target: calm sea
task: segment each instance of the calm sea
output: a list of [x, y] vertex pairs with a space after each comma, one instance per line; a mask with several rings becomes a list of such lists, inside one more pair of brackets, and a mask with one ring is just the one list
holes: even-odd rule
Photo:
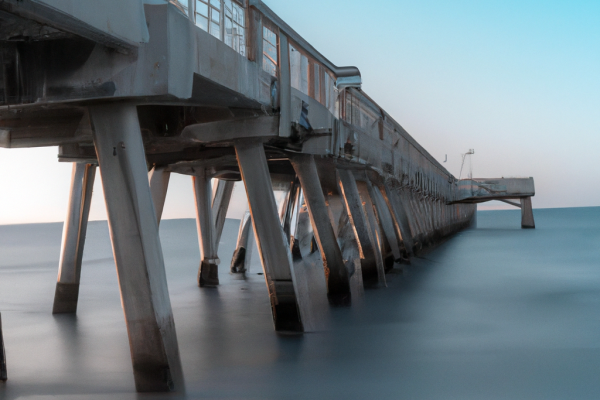
[[[187, 398], [195, 399], [600, 399], [600, 208], [535, 209], [536, 230], [520, 230], [520, 211], [479, 211], [477, 229], [463, 231], [403, 268], [395, 268], [388, 276], [388, 288], [367, 290], [354, 307], [331, 309], [331, 329], [302, 336], [278, 336], [273, 330], [266, 288], [256, 257], [245, 279], [227, 273], [237, 234], [237, 221], [227, 220], [221, 244], [221, 285], [216, 289], [200, 289], [195, 285], [199, 256], [194, 220], [166, 220], [161, 223], [161, 236], [187, 388]], [[0, 399], [156, 399], [172, 397], [135, 395], [127, 337], [106, 222], [91, 222], [87, 233], [78, 316], [53, 316], [51, 312], [59, 255], [62, 224], [43, 224], [0, 226], [0, 304], [7, 357], [9, 381], [0, 385]]]

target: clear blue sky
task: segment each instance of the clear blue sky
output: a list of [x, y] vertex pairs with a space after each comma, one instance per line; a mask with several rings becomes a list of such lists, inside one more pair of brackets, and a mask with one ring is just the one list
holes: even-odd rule
[[[364, 90], [398, 121], [440, 162], [448, 155], [447, 169], [458, 176], [461, 154], [474, 147], [473, 172], [475, 177], [534, 176], [537, 194], [533, 200], [534, 207], [600, 206], [600, 166], [596, 165], [600, 149], [600, 1], [512, 1], [372, 0], [368, 1], [350, 0], [267, 0], [266, 4], [336, 65], [355, 65], [362, 71]], [[39, 221], [61, 221], [65, 214], [71, 166], [56, 163], [56, 149], [0, 150], [0, 186], [3, 190], [0, 224]], [[165, 208], [165, 218], [194, 217], [192, 193], [188, 177], [174, 177]], [[92, 219], [105, 219], [101, 187], [96, 185]], [[239, 203], [243, 203], [243, 192], [238, 190]]]

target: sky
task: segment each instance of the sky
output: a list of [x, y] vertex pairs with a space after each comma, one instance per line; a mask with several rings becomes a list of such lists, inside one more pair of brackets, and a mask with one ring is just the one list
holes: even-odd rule
[[[600, 1], [426, 0], [304, 0], [300, 2], [285, 0], [265, 0], [267, 5], [334, 64], [357, 66], [361, 71], [364, 90], [454, 175], [458, 177], [463, 153], [474, 148], [471, 160], [473, 177], [534, 177], [536, 189], [533, 208], [600, 206], [600, 168], [595, 165], [600, 149]], [[0, 185], [1, 191], [0, 224], [62, 221], [66, 214], [72, 165], [57, 162], [57, 148], [33, 149], [0, 149]], [[162, 218], [195, 218], [191, 177], [176, 175], [172, 177]], [[90, 220], [107, 219], [99, 176], [94, 189]], [[229, 217], [238, 218], [245, 210], [245, 193], [242, 185], [237, 185]], [[511, 207], [500, 203], [488, 203], [487, 208]]]

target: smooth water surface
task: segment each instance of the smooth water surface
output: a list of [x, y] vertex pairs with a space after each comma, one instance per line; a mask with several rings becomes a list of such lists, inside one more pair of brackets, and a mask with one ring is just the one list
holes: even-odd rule
[[[237, 234], [237, 221], [227, 220], [221, 244], [221, 285], [216, 289], [200, 289], [195, 285], [199, 256], [194, 220], [168, 220], [161, 222], [161, 237], [189, 399], [600, 399], [600, 208], [534, 210], [537, 230], [521, 230], [519, 210], [478, 212], [478, 228], [459, 233], [435, 249], [387, 275], [389, 288], [366, 290], [364, 298], [353, 307], [332, 309], [331, 330], [297, 336], [278, 336], [273, 330], [266, 287], [256, 260], [245, 279], [227, 273]], [[135, 395], [126, 331], [106, 222], [91, 222], [87, 236], [77, 316], [51, 314], [59, 255], [62, 224], [0, 226], [0, 303], [7, 356], [9, 382], [0, 385], [0, 399], [140, 399], [175, 398], [167, 395]]]

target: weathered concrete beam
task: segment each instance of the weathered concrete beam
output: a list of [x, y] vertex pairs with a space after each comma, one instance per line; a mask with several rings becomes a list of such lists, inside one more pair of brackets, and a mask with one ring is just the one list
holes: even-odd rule
[[26, 111], [14, 116], [3, 113], [0, 117], [0, 147], [7, 148], [22, 148], [55, 146], [78, 143], [90, 143], [92, 139], [88, 114], [78, 109], [51, 109], [34, 112]]
[[211, 201], [212, 193], [211, 180], [210, 176], [205, 169], [198, 169], [196, 175], [192, 177], [196, 207], [196, 217], [201, 259], [198, 274], [198, 286], [214, 287], [219, 284], [218, 271], [219, 260], [215, 248], [215, 228], [212, 213]]
[[159, 226], [161, 220], [167, 193], [170, 176], [170, 173], [163, 167], [158, 167], [154, 166], [148, 174], [149, 184], [154, 206], [157, 223]]
[[521, 224], [522, 228], [535, 228], [535, 224], [533, 215], [531, 197], [524, 197], [520, 199], [521, 203], [521, 213], [522, 217]]
[[245, 185], [256, 238], [263, 267], [266, 282], [270, 297], [274, 323], [276, 331], [293, 331], [300, 332], [304, 330], [303, 321], [309, 311], [306, 304], [299, 302], [296, 290], [292, 259], [289, 245], [284, 235], [274, 196], [266, 158], [262, 142], [258, 140], [236, 141], [235, 146], [239, 166]]
[[59, 264], [59, 270], [56, 288], [52, 313], [75, 313], [77, 309], [80, 280], [81, 267], [92, 194], [95, 177], [96, 166], [91, 164], [82, 164], [74, 163], [72, 172], [70, 196], [67, 214], [63, 229], [61, 252]]
[[137, 114], [136, 107], [127, 103], [89, 107], [94, 130], [94, 140], [100, 166], [112, 243], [129, 339], [136, 389], [140, 392], [154, 392], [184, 389], [183, 377], [172, 310], [169, 296], [156, 216], [149, 187], [146, 163]]
[[197, 124], [189, 125], [184, 128], [181, 135], [182, 138], [191, 139], [199, 143], [220, 142], [230, 142], [237, 139], [252, 138], [265, 138], [278, 136], [279, 130], [279, 116], [260, 116], [250, 118], [227, 120]]
[[316, 239], [320, 249], [328, 284], [328, 297], [333, 304], [350, 304], [351, 296], [348, 274], [342, 256], [333, 228], [329, 220], [328, 212], [313, 155], [298, 154], [289, 158], [298, 176], [301, 185]]

